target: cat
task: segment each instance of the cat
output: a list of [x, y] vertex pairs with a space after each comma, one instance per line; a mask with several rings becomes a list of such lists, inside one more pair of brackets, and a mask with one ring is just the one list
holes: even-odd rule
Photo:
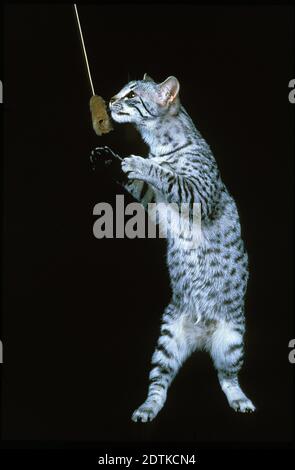
[[132, 155], [123, 159], [107, 147], [98, 147], [92, 151], [91, 160], [94, 169], [104, 162], [119, 183], [147, 208], [149, 203], [155, 202], [201, 204], [202, 239], [188, 246], [185, 238], [180, 235], [167, 237], [167, 261], [172, 291], [171, 301], [164, 311], [157, 345], [152, 357], [147, 398], [132, 414], [132, 420], [144, 422], [153, 420], [162, 408], [166, 400], [168, 388], [185, 360], [196, 350], [203, 349], [210, 354], [217, 372], [220, 385], [227, 398], [229, 404], [236, 412], [255, 412], [255, 407], [239, 386], [238, 374], [243, 363], [245, 325], [244, 302], [248, 278], [248, 257], [242, 240], [238, 211], [234, 200], [223, 183], [214, 157], [208, 144], [196, 128], [180, 101], [179, 95], [180, 83], [173, 75], [159, 84], [150, 77], [146, 73], [142, 80], [131, 80], [109, 101], [109, 109], [113, 120], [118, 123], [133, 123], [150, 149], [148, 158]]

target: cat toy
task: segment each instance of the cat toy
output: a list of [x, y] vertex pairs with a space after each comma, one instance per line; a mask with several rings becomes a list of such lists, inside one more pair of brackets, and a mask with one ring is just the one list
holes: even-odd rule
[[95, 94], [93, 83], [88, 60], [85, 44], [80, 21], [77, 6], [78, 5], [74, 4], [74, 9], [76, 17], [83, 52], [87, 69], [92, 95], [89, 103], [92, 120], [93, 129], [98, 136], [108, 133], [113, 129], [107, 110], [106, 104], [103, 98]]

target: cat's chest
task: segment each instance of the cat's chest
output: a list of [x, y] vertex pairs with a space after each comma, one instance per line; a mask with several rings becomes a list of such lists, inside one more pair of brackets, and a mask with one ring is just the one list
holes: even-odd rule
[[166, 170], [173, 173], [178, 174], [183, 167], [188, 165], [187, 158], [183, 155], [178, 155], [177, 153], [164, 157], [153, 157], [152, 160], [155, 164]]
[[178, 239], [179, 232], [180, 230], [181, 212], [178, 204], [168, 203], [164, 195], [158, 190], [154, 189], [155, 199], [155, 205], [149, 208], [149, 216], [154, 223], [159, 224], [160, 231], [161, 237], [168, 238], [172, 237]]

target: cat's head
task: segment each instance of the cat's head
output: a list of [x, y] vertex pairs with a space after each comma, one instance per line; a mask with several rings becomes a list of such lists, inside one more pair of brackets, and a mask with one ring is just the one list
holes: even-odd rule
[[116, 95], [111, 98], [109, 105], [112, 118], [117, 122], [127, 122], [137, 124], [143, 124], [148, 121], [156, 119], [167, 114], [173, 115], [177, 114], [180, 106], [179, 93], [179, 82], [175, 77], [171, 76], [161, 83], [157, 83], [150, 77], [146, 74], [144, 74], [143, 80], [131, 81], [120, 90]]

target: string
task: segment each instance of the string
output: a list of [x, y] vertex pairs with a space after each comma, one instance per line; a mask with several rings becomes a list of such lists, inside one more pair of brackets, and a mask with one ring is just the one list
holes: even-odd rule
[[76, 16], [78, 26], [81, 40], [82, 47], [85, 59], [88, 74], [92, 92], [93, 95], [95, 95], [91, 74], [88, 61], [85, 45], [82, 31], [78, 13], [77, 6], [78, 5], [74, 4], [74, 8]]

